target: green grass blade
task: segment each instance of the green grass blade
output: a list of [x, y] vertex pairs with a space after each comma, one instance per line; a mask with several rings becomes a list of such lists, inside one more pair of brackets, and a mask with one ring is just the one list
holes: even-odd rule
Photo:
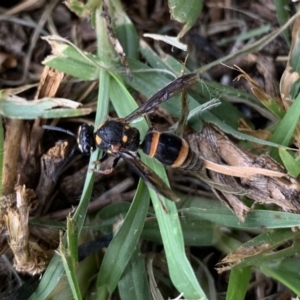
[[268, 276], [282, 283], [292, 291], [300, 298], [300, 294], [299, 275], [300, 263], [298, 259], [292, 258], [287, 258], [278, 261], [275, 263], [273, 262], [269, 263], [269, 262], [265, 263], [263, 262], [260, 266], [260, 270]]
[[77, 102], [66, 99], [52, 98], [43, 98], [38, 100], [26, 101], [25, 99], [14, 96], [9, 96], [11, 97], [2, 98], [0, 102], [0, 114], [6, 117], [20, 119], [25, 119], [29, 120], [39, 118], [58, 118], [80, 116], [89, 114], [92, 110], [88, 108], [55, 108], [59, 106], [72, 107], [77, 107], [79, 106]]
[[171, 18], [181, 23], [184, 23], [184, 26], [181, 31], [178, 35], [178, 39], [179, 38], [183, 37], [186, 32], [193, 26], [197, 19], [202, 9], [203, 5], [203, 1], [199, 0], [191, 0], [187, 1], [183, 0], [168, 0], [169, 9], [171, 14]]
[[61, 257], [62, 261], [69, 284], [73, 295], [74, 299], [78, 300], [82, 299], [81, 293], [76, 274], [76, 268], [78, 261], [78, 236], [75, 222], [71, 218], [67, 218], [67, 246], [65, 247], [63, 242], [61, 239], [59, 248], [58, 253]]
[[[287, 112], [283, 118], [277, 126], [272, 136], [271, 141], [275, 143], [280, 144], [283, 146], [288, 146], [293, 137], [294, 132], [298, 122], [300, 115], [300, 94], [299, 94]], [[273, 149], [271, 151], [271, 155], [274, 156], [276, 151], [277, 150]]]
[[137, 247], [136, 247], [126, 268], [121, 279], [118, 284], [119, 293], [121, 300], [130, 300], [134, 299], [145, 300], [151, 300], [152, 298], [150, 294], [150, 288], [149, 290], [148, 280], [146, 272], [144, 259], [141, 253]]
[[46, 299], [55, 288], [61, 279], [64, 272], [64, 269], [61, 258], [58, 254], [55, 254], [45, 272], [40, 282], [38, 287], [35, 291], [29, 298], [29, 300], [33, 300]]
[[[285, 24], [289, 19], [290, 17], [290, 13], [289, 15], [290, 10], [288, 9], [290, 2], [289, 0], [275, 0], [274, 2], [276, 10], [277, 18], [278, 22], [280, 25], [281, 26]], [[283, 31], [283, 35], [288, 45], [292, 44], [291, 43], [291, 39], [290, 30], [287, 29]]]
[[111, 233], [113, 230], [113, 225], [122, 218], [125, 218], [128, 211], [129, 211], [130, 205], [132, 203], [124, 202], [118, 202], [120, 203], [115, 203], [107, 206], [103, 208], [98, 212], [96, 216], [96, 220], [95, 224], [93, 224], [85, 226], [85, 228], [90, 228], [100, 230], [106, 233]]
[[69, 57], [57, 57], [53, 56], [46, 58], [42, 63], [50, 67], [83, 80], [95, 80], [97, 79], [97, 75], [99, 71], [97, 66], [90, 63], [89, 61], [83, 62], [76, 60], [73, 59]]
[[[207, 299], [197, 280], [193, 270], [186, 256], [181, 228], [175, 203], [171, 202], [163, 197], [157, 198], [157, 193], [151, 189], [150, 193], [153, 205], [160, 229], [163, 241], [166, 256], [171, 280], [179, 292], [184, 294], [184, 297], [188, 299], [196, 299], [200, 298]], [[157, 168], [155, 161], [148, 159], [146, 163], [153, 169]], [[162, 204], [166, 207], [167, 212], [162, 208]]]
[[[300, 244], [296, 243], [291, 247], [276, 251], [276, 248], [293, 239], [297, 239], [299, 236], [299, 232], [294, 232], [289, 229], [275, 229], [277, 230], [270, 231], [263, 233], [249, 241], [240, 246], [240, 247], [237, 251], [242, 255], [243, 260], [239, 255], [235, 261], [230, 261], [230, 266], [245, 267], [254, 265], [258, 267], [263, 263], [273, 263], [277, 261], [297, 254], [300, 248]], [[233, 254], [232, 258], [235, 256]]]
[[115, 0], [110, 3], [114, 6], [115, 11], [114, 13], [116, 18], [115, 23], [116, 27], [115, 29], [116, 35], [120, 42], [127, 57], [135, 59], [139, 59], [139, 48], [138, 44], [139, 42], [139, 38], [136, 30], [133, 24], [125, 12], [122, 4], [119, 0]]
[[279, 228], [289, 228], [300, 225], [300, 215], [286, 212], [265, 210], [256, 210], [248, 213], [245, 222], [241, 223], [235, 215], [219, 201], [197, 197], [190, 197], [188, 201], [185, 202], [185, 206], [179, 210], [180, 214], [181, 215], [186, 218], [197, 218], [204, 219], [223, 226], [245, 229], [257, 229], [266, 228], [270, 229]]
[[[218, 226], [214, 223], [203, 219], [199, 217], [195, 217], [187, 215], [183, 212], [183, 217], [180, 216], [180, 220], [183, 233], [184, 241], [185, 245], [194, 246], [211, 246], [216, 244], [220, 237], [221, 233]], [[161, 243], [162, 239], [159, 229], [158, 224], [156, 219], [151, 218], [145, 222], [142, 234], [142, 238], [148, 240]], [[198, 229], [201, 228], [201, 230]]]
[[271, 25], [269, 24], [265, 24], [261, 26], [253, 29], [248, 30], [245, 32], [240, 33], [242, 34], [235, 35], [228, 37], [223, 38], [215, 44], [219, 46], [223, 46], [229, 43], [230, 42], [241, 41], [245, 40], [249, 40], [256, 37], [266, 33], [270, 31], [271, 27]]
[[283, 161], [284, 166], [289, 174], [295, 178], [297, 178], [300, 173], [300, 165], [294, 158], [290, 153], [290, 152], [285, 149], [281, 148], [279, 148], [279, 153], [282, 163]]
[[57, 36], [48, 36], [44, 38], [50, 45], [52, 49], [53, 54], [47, 57], [43, 62], [43, 64], [65, 73], [84, 80], [93, 80], [97, 79], [100, 67], [101, 65], [104, 70], [107, 66], [103, 65], [101, 60], [93, 54], [84, 52], [73, 44], [67, 40]]
[[98, 277], [97, 283], [98, 299], [106, 299], [115, 289], [128, 263], [136, 245], [139, 239], [146, 215], [148, 211], [149, 201], [149, 195], [144, 183], [140, 182], [137, 192], [130, 209], [121, 227], [110, 244], [105, 254]]
[[230, 274], [229, 283], [226, 295], [226, 300], [235, 300], [237, 299], [242, 300], [245, 298], [247, 291], [251, 275], [251, 267], [247, 267], [243, 268], [235, 268], [231, 270]]
[[73, 262], [74, 266], [78, 263], [78, 233], [77, 226], [75, 222], [71, 217], [67, 217], [67, 243], [69, 254]]

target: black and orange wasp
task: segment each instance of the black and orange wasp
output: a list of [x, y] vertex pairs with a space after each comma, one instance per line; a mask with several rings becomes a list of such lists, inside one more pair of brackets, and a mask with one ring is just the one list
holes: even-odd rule
[[93, 170], [107, 174], [113, 171], [120, 159], [123, 158], [134, 171], [152, 188], [160, 194], [173, 201], [177, 201], [178, 197], [164, 182], [157, 174], [141, 161], [138, 155], [139, 148], [147, 155], [155, 158], [164, 165], [176, 168], [181, 168], [192, 171], [199, 171], [202, 167], [202, 160], [191, 149], [187, 141], [181, 137], [175, 134], [167, 132], [160, 132], [150, 129], [147, 133], [142, 142], [140, 142], [140, 133], [138, 129], [130, 126], [130, 123], [143, 116], [152, 112], [161, 103], [182, 92], [198, 81], [199, 75], [195, 73], [191, 73], [182, 76], [176, 79], [163, 88], [130, 114], [124, 118], [110, 118], [99, 125], [94, 133], [94, 126], [86, 124], [80, 125], [77, 136], [71, 132], [57, 127], [46, 125], [42, 126], [46, 129], [62, 131], [77, 137], [77, 141], [78, 147], [83, 154], [91, 154], [97, 147], [105, 152], [99, 162], [103, 162], [110, 156], [115, 156], [111, 168], [103, 171]]

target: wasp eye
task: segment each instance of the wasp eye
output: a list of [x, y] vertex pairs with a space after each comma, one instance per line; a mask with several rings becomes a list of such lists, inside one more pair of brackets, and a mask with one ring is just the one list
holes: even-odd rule
[[93, 151], [93, 146], [88, 143], [84, 142], [85, 143], [79, 143], [78, 146], [79, 150], [84, 154], [86, 155], [90, 155]]
[[84, 144], [82, 145], [81, 143], [80, 147], [79, 147], [82, 153], [87, 155], [91, 153], [92, 152], [91, 149], [90, 145], [86, 144]]

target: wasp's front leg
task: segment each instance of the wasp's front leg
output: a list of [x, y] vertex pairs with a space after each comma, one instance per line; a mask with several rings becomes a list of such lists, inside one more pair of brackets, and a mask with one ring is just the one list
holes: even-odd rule
[[[93, 172], [105, 174], [109, 174], [113, 172], [117, 164], [120, 159], [120, 156], [118, 156], [114, 158], [111, 168], [105, 169], [106, 170], [93, 169], [89, 169], [90, 172]], [[105, 161], [109, 156], [107, 152], [105, 152], [100, 160], [94, 161], [93, 164], [99, 164]]]

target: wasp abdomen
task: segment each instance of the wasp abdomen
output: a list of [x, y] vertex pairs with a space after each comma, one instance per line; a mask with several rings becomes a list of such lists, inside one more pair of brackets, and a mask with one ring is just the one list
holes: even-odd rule
[[193, 171], [199, 171], [202, 167], [202, 162], [194, 152], [190, 148], [188, 142], [184, 139], [174, 134], [170, 133], [162, 133], [155, 131], [151, 131], [147, 133], [147, 134], [141, 146], [141, 148], [145, 154], [155, 158], [164, 165], [176, 168], [180, 168]]
[[[200, 157], [199, 159], [199, 155], [196, 153], [189, 147], [189, 151], [188, 155], [183, 163], [178, 167], [185, 170], [194, 171], [196, 172], [201, 170], [203, 166], [203, 161]], [[186, 141], [185, 141], [186, 143], [188, 142]]]

